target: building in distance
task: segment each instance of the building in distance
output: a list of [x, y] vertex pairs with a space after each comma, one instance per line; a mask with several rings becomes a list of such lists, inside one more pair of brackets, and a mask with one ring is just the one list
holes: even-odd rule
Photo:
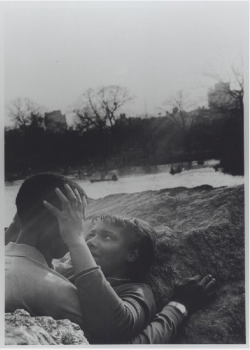
[[68, 128], [67, 122], [66, 120], [66, 116], [62, 114], [60, 110], [56, 110], [58, 111], [48, 112], [50, 113], [45, 113], [44, 118], [44, 123], [47, 131], [55, 133], [61, 132], [65, 132]]
[[230, 83], [229, 83], [220, 82], [215, 84], [214, 89], [211, 89], [208, 93], [208, 105], [210, 109], [217, 108], [224, 108], [231, 109], [238, 108], [237, 101], [232, 95], [230, 88]]

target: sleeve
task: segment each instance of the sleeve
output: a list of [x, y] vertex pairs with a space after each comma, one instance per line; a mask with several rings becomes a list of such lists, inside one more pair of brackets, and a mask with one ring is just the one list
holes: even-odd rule
[[68, 278], [68, 276], [72, 276], [74, 275], [73, 268], [71, 261], [71, 259], [69, 253], [67, 253], [63, 258], [59, 259], [53, 259], [52, 262], [53, 270], [62, 275], [66, 278]]
[[43, 291], [37, 292], [36, 297], [34, 301], [34, 314], [47, 315], [52, 317], [57, 320], [67, 319], [74, 323], [78, 325], [84, 330], [84, 326], [80, 303], [79, 303], [77, 291], [75, 287], [68, 282], [62, 283], [58, 283], [58, 288], [43, 286]]
[[[107, 281], [99, 267], [95, 267], [75, 276], [75, 284], [77, 288], [83, 316], [84, 324], [87, 332], [94, 338], [104, 344], [117, 343], [121, 343], [142, 331], [148, 322], [148, 318], [152, 315], [155, 306], [152, 291], [151, 292], [151, 300], [149, 291], [145, 296], [149, 300], [142, 302], [143, 295], [140, 291], [136, 293], [132, 291], [129, 294], [129, 287], [125, 288], [120, 288], [119, 296]], [[129, 284], [133, 287], [133, 283]], [[147, 308], [144, 306], [147, 304]]]
[[185, 318], [179, 310], [173, 306], [169, 305], [166, 305], [161, 312], [156, 315], [154, 319], [141, 333], [134, 337], [129, 340], [126, 344], [169, 344], [173, 340], [177, 333], [178, 326], [182, 323]]
[[28, 311], [33, 316], [49, 316], [55, 319], [55, 320], [68, 319], [72, 322], [78, 324], [83, 330], [84, 327], [80, 304], [76, 287], [66, 279], [50, 269], [39, 263], [35, 262], [30, 263], [29, 259], [20, 258], [15, 260], [15, 264], [11, 270], [15, 272], [12, 274], [15, 279], [12, 284], [11, 287], [15, 289], [15, 293], [18, 294], [15, 299], [18, 303], [19, 307]]

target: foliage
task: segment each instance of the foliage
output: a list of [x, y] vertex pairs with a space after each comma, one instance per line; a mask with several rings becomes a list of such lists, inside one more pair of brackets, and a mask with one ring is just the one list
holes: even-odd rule
[[18, 98], [14, 100], [13, 100], [8, 107], [8, 112], [11, 119], [14, 123], [16, 128], [20, 128], [21, 130], [26, 131], [28, 127], [29, 126], [38, 127], [42, 127], [43, 123], [42, 108], [37, 104], [31, 100], [27, 98], [21, 99], [23, 98]]
[[[186, 97], [181, 92], [172, 99], [173, 113], [167, 113], [166, 116], [156, 117], [145, 115], [135, 118], [127, 118], [125, 114], [118, 115], [120, 108], [132, 98], [126, 89], [112, 86], [95, 90], [89, 90], [84, 94], [82, 107], [74, 110], [78, 120], [75, 126], [61, 132], [52, 133], [47, 130], [43, 122], [44, 118], [40, 111], [28, 100], [17, 99], [11, 106], [11, 113], [16, 126], [5, 130], [5, 160], [6, 178], [12, 178], [14, 173], [16, 177], [23, 177], [38, 171], [55, 171], [68, 173], [73, 169], [79, 169], [83, 167], [89, 173], [96, 170], [129, 166], [144, 166], [207, 159], [211, 157], [221, 159], [221, 165], [225, 171], [234, 175], [244, 175], [244, 122], [243, 115], [244, 109], [237, 105], [233, 108], [226, 106], [222, 108], [200, 108], [187, 111]], [[239, 98], [244, 95], [244, 91], [238, 94]]]
[[81, 126], [83, 130], [88, 130], [92, 128], [96, 128], [108, 133], [112, 132], [114, 128], [117, 118], [117, 113], [123, 105], [132, 99], [127, 89], [117, 86], [109, 86], [107, 87], [103, 87], [96, 89], [88, 89], [83, 95], [77, 107], [73, 111], [78, 118], [78, 122]]

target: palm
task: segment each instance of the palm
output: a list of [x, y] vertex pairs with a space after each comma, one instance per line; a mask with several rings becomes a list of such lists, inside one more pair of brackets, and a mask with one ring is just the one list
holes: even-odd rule
[[78, 240], [78, 239], [83, 237], [84, 233], [84, 224], [86, 204], [87, 203], [85, 197], [82, 200], [77, 190], [75, 188], [74, 192], [68, 185], [65, 185], [65, 189], [67, 194], [67, 198], [58, 188], [55, 191], [62, 205], [62, 210], [60, 210], [44, 200], [44, 204], [49, 211], [54, 215], [55, 215], [58, 220], [59, 225], [60, 233], [64, 241], [68, 246], [72, 244]]

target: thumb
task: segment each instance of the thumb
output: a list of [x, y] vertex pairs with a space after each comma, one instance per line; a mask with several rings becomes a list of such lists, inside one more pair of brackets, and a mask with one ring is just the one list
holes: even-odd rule
[[43, 203], [46, 208], [55, 216], [58, 218], [60, 218], [61, 214], [60, 210], [55, 207], [46, 201], [44, 199]]

